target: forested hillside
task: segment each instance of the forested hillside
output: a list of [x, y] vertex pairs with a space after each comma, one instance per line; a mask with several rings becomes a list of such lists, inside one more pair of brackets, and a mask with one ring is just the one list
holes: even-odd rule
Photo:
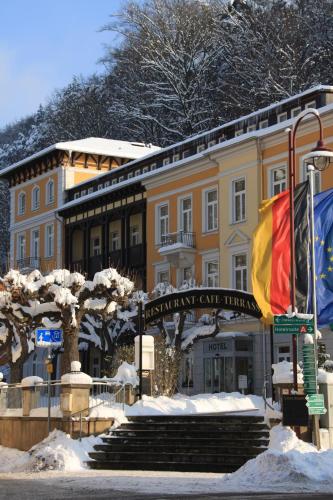
[[333, 9], [331, 0], [147, 0], [139, 3], [135, 1], [126, 4], [120, 14], [109, 19], [103, 29], [119, 36], [117, 44], [101, 49], [101, 64], [105, 65], [102, 74], [74, 78], [68, 86], [54, 93], [47, 104], [39, 108], [36, 113], [0, 130], [0, 166], [4, 167], [58, 141], [94, 136], [148, 142], [163, 146], [223, 123], [317, 84], [330, 84], [332, 80], [333, 58]]

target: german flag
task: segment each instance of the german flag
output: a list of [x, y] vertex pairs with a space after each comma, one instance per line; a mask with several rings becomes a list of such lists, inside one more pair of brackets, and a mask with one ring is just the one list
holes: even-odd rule
[[[259, 210], [261, 217], [261, 221], [254, 232], [252, 260], [252, 280], [253, 294], [262, 312], [264, 321], [271, 323], [275, 314], [284, 314], [291, 303], [290, 270], [290, 214], [289, 189], [268, 200], [263, 201]], [[308, 212], [309, 200], [309, 183], [305, 182], [295, 187], [295, 216], [294, 220], [295, 232], [296, 295], [296, 304], [299, 312], [307, 312], [307, 306], [309, 275], [308, 257], [309, 253], [309, 216]]]

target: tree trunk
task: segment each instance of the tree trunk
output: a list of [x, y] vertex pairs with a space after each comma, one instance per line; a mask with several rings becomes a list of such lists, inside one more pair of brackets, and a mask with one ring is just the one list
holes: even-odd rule
[[79, 332], [78, 328], [68, 327], [64, 327], [64, 351], [61, 358], [61, 374], [69, 373], [71, 370], [71, 361], [79, 361], [79, 357], [78, 342]]

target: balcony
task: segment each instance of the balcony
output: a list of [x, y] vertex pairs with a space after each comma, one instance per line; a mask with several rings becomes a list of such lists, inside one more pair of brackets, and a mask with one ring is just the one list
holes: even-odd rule
[[39, 257], [26, 257], [22, 259], [18, 259], [16, 262], [16, 266], [19, 271], [23, 274], [28, 273], [34, 270], [41, 270], [41, 258]]
[[170, 233], [161, 237], [161, 242], [159, 250], [160, 256], [165, 256], [170, 264], [178, 268], [188, 267], [194, 265], [195, 249], [195, 233], [180, 231], [175, 233]]
[[128, 259], [129, 267], [131, 268], [135, 268], [140, 267], [145, 265], [145, 249], [144, 244], [140, 243], [141, 244], [134, 245], [129, 247], [128, 252]]
[[122, 268], [123, 264], [122, 254], [122, 250], [120, 249], [116, 249], [118, 250], [113, 250], [109, 252], [108, 259], [108, 267], [118, 268]]

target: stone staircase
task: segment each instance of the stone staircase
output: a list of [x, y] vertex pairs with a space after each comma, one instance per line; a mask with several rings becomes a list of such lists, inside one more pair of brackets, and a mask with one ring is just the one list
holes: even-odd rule
[[232, 472], [236, 470], [249, 460], [266, 450], [269, 439], [269, 430], [262, 416], [226, 415], [197, 415], [128, 417], [129, 422], [110, 432], [109, 436], [102, 438], [104, 443], [96, 445], [93, 452], [89, 453], [91, 460], [87, 464], [93, 469], [177, 471], [210, 472]]

